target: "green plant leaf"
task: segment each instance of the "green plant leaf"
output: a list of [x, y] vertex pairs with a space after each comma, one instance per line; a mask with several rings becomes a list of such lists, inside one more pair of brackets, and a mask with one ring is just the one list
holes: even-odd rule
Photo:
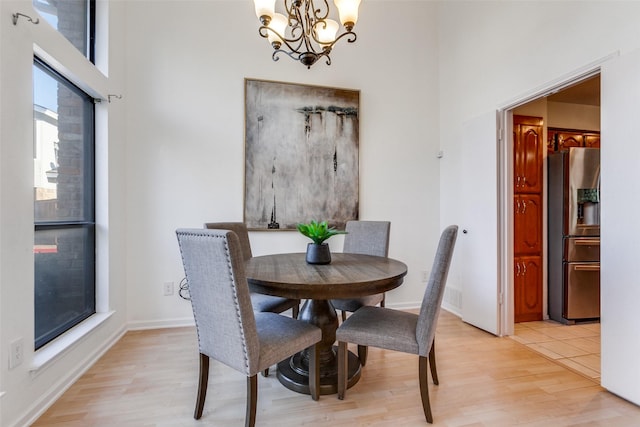
[[308, 223], [300, 223], [296, 225], [299, 232], [305, 236], [310, 238], [315, 244], [322, 244], [326, 240], [331, 237], [338, 234], [346, 234], [345, 231], [338, 230], [333, 227], [329, 227], [327, 221], [323, 221], [319, 223], [315, 220], [312, 220]]

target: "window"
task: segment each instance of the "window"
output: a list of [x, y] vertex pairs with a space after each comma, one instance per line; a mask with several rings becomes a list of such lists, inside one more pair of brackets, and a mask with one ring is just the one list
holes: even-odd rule
[[36, 59], [33, 66], [34, 86], [34, 194], [35, 228], [34, 254], [35, 264], [35, 349], [41, 347], [91, 315], [95, 312], [95, 217], [94, 194], [94, 103], [92, 98], [41, 61]]
[[34, 7], [46, 21], [71, 42], [81, 53], [94, 62], [94, 46], [95, 0], [33, 0]]

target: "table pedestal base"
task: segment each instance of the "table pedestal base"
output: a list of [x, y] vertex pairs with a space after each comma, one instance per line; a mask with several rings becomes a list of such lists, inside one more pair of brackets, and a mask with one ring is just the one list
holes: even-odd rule
[[[284, 386], [293, 391], [305, 394], [310, 394], [309, 388], [308, 365], [304, 359], [303, 353], [299, 353], [277, 364], [277, 378]], [[337, 356], [327, 365], [323, 365], [320, 375], [320, 395], [337, 394]], [[359, 381], [361, 374], [361, 366], [357, 356], [349, 351], [348, 356], [347, 388], [351, 387]], [[333, 347], [333, 351], [337, 351], [337, 347]]]

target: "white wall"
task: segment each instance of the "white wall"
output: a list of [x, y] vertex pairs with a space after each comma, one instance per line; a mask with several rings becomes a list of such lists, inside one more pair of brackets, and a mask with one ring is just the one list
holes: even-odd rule
[[[623, 55], [640, 47], [640, 27], [637, 20], [640, 15], [640, 2], [577, 2], [567, 1], [545, 2], [485, 2], [462, 1], [439, 3], [440, 79], [440, 124], [442, 144], [449, 156], [449, 167], [441, 169], [441, 221], [453, 218], [464, 218], [465, 213], [460, 211], [461, 202], [457, 197], [462, 180], [470, 178], [477, 171], [463, 170], [465, 153], [460, 151], [460, 137], [474, 138], [474, 135], [463, 135], [464, 123], [473, 118], [513, 104], [517, 100], [539, 92], [541, 88], [558, 82], [564, 77], [617, 52]], [[636, 372], [634, 367], [605, 358], [603, 349], [602, 383], [615, 392], [628, 375]], [[616, 152], [607, 152], [606, 128], [602, 127], [603, 155], [611, 156], [610, 162], [614, 165], [618, 156], [624, 165], [623, 156], [637, 156], [640, 148], [630, 137], [623, 141], [615, 141]], [[627, 304], [615, 304], [617, 297], [610, 289], [603, 270], [602, 293], [602, 317], [605, 322], [611, 308], [627, 309]], [[603, 237], [601, 250], [603, 259], [613, 256], [625, 246], [620, 242], [607, 241]], [[450, 274], [452, 286], [463, 287], [459, 279], [468, 260], [460, 258]], [[624, 334], [619, 341], [638, 342], [638, 329], [620, 324], [610, 328], [622, 328]], [[473, 257], [479, 257], [498, 268], [496, 253], [474, 253]], [[627, 265], [618, 274], [627, 277], [636, 277], [633, 265]], [[640, 391], [628, 392], [625, 397], [635, 402], [640, 402]], [[485, 149], [496, 152], [496, 144], [488, 142]], [[486, 196], [490, 196], [495, 189], [486, 187]], [[625, 318], [633, 319], [634, 312], [628, 311]], [[490, 224], [497, 220], [496, 216], [486, 219]], [[637, 361], [637, 348], [630, 348]], [[478, 164], [478, 171], [484, 165]], [[603, 227], [603, 235], [608, 231]], [[603, 326], [603, 344], [605, 331]]]
[[[387, 295], [388, 304], [418, 306], [423, 292], [420, 271], [429, 269], [440, 229], [438, 202], [439, 198], [437, 57], [435, 7], [433, 3], [393, 2], [393, 21], [402, 23], [402, 31], [381, 32], [379, 23], [389, 19], [390, 2], [372, 2], [362, 5], [355, 44], [340, 44], [333, 50], [331, 67], [319, 62], [309, 70], [285, 56], [275, 63], [271, 58], [272, 48], [257, 34], [258, 23], [251, 1], [203, 1], [127, 2], [125, 30], [127, 37], [126, 51], [127, 159], [127, 203], [128, 313], [132, 327], [143, 328], [178, 322], [192, 322], [191, 306], [180, 298], [163, 296], [162, 284], [167, 281], [179, 282], [183, 275], [175, 234], [177, 227], [201, 227], [205, 221], [242, 220], [244, 183], [244, 77], [346, 88], [360, 90], [360, 219], [391, 220], [390, 256], [404, 261], [410, 269], [403, 286]], [[305, 251], [307, 240], [297, 232], [251, 232], [253, 254]], [[328, 241], [335, 251], [342, 250], [341, 235]], [[418, 47], [406, 43], [407, 37], [420, 43]]]
[[640, 132], [640, 53], [639, 49], [602, 66], [602, 138], [609, 144], [601, 149], [602, 189], [601, 232], [601, 281], [607, 284], [606, 292], [601, 299], [602, 386], [629, 400], [638, 403], [640, 399], [640, 363], [640, 343], [638, 325], [632, 320], [637, 311], [637, 302], [640, 298], [640, 289], [637, 284], [640, 268], [638, 261], [640, 246], [632, 234], [634, 217], [633, 213], [640, 209], [640, 200], [629, 192], [630, 184], [638, 181], [640, 174], [638, 168], [640, 153], [635, 135]]

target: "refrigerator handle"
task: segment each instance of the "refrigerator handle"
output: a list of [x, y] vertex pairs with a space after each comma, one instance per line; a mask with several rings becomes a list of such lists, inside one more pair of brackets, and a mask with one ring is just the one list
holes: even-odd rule
[[600, 244], [600, 240], [598, 239], [576, 239], [575, 241], [575, 245], [578, 246], [599, 246]]
[[600, 266], [598, 265], [577, 265], [573, 268], [577, 271], [600, 271]]

